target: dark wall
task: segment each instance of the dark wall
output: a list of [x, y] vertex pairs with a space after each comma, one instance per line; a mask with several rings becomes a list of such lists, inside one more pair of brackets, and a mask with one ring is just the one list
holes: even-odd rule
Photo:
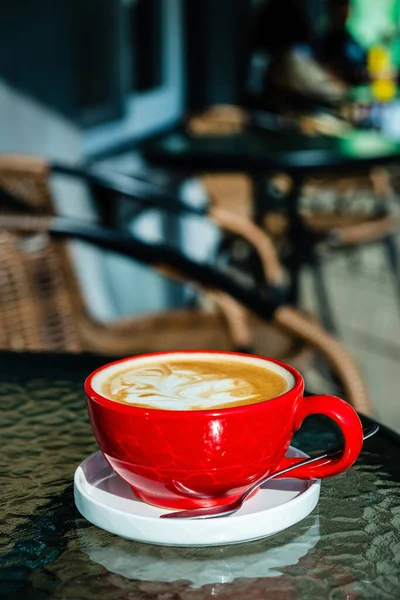
[[18, 89], [49, 107], [81, 123], [92, 124], [120, 116], [121, 100], [119, 92], [120, 74], [120, 0], [0, 0], [0, 77]]
[[194, 109], [215, 103], [239, 103], [244, 96], [249, 45], [250, 5], [250, 0], [210, 0], [192, 1], [184, 1], [185, 11], [187, 101], [189, 109]]
[[[18, 89], [32, 96], [51, 108], [87, 124], [92, 124], [119, 116], [121, 109], [121, 98], [119, 94], [121, 75], [119, 71], [120, 57], [119, 0], [0, 0], [0, 76]], [[183, 0], [186, 38], [187, 87], [189, 109], [217, 102], [240, 102], [244, 91], [248, 53], [250, 14], [250, 0]]]
[[74, 47], [72, 43], [73, 27], [73, 10], [74, 0], [2, 0], [0, 14], [0, 77], [20, 90], [69, 115], [73, 112], [75, 106], [74, 63]]

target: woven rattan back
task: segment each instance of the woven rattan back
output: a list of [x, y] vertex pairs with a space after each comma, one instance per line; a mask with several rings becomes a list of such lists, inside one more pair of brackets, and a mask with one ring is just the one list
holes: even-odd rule
[[[77, 352], [83, 349], [78, 336], [80, 306], [79, 293], [73, 274], [64, 242], [53, 240], [45, 233], [19, 233], [8, 231], [3, 228], [0, 232], [0, 344], [1, 349], [63, 351]], [[14, 214], [13, 198], [31, 215], [53, 215], [54, 211], [49, 180], [50, 168], [46, 161], [32, 157], [7, 155], [0, 157], [0, 214], [5, 215]]]

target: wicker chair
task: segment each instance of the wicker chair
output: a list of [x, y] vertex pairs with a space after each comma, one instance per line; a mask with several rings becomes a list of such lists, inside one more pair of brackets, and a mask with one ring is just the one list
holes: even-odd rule
[[[173, 348], [247, 348], [249, 334], [238, 326], [230, 332], [221, 315], [224, 306], [230, 322], [235, 321], [235, 310], [230, 303], [214, 294], [212, 301], [208, 293], [204, 309], [181, 309], [158, 315], [147, 316], [106, 325], [95, 322], [88, 314], [78, 287], [68, 250], [64, 241], [51, 239], [46, 231], [34, 231], [35, 219], [42, 216], [54, 216], [55, 211], [49, 178], [53, 172], [82, 177], [113, 192], [123, 193], [146, 204], [162, 200], [168, 203], [168, 208], [176, 208], [167, 194], [160, 195], [156, 188], [149, 190], [142, 182], [136, 187], [118, 174], [106, 175], [99, 171], [86, 171], [49, 163], [41, 158], [19, 155], [2, 155], [0, 160], [0, 243], [2, 248], [0, 274], [3, 284], [0, 290], [1, 347], [22, 350], [92, 351], [100, 353], [121, 355], [135, 352]], [[214, 222], [238, 236], [244, 236], [249, 242], [255, 235], [256, 245], [265, 263], [265, 275], [272, 287], [281, 277], [280, 267], [268, 239], [257, 237], [258, 230], [250, 221], [250, 228], [243, 227], [229, 213], [219, 210], [212, 215]], [[280, 356], [288, 358], [304, 354], [298, 343], [287, 336], [271, 330], [269, 324], [265, 323], [266, 334], [255, 349], [261, 353], [275, 352]], [[19, 233], [9, 228], [12, 223], [28, 230]], [[260, 328], [260, 322], [254, 322], [254, 328]]]
[[[18, 214], [3, 206], [0, 222], [1, 263], [0, 268], [0, 348], [16, 350], [42, 350], [80, 352], [85, 351], [117, 355], [171, 349], [192, 349], [196, 348], [244, 350], [281, 359], [303, 370], [312, 348], [325, 357], [339, 380], [350, 402], [365, 413], [371, 412], [364, 383], [354, 362], [339, 342], [323, 330], [313, 319], [289, 307], [279, 306], [274, 299], [247, 288], [230, 277], [209, 267], [200, 265], [161, 245], [150, 246], [119, 232], [59, 217], [42, 216], [43, 206], [38, 216]], [[66, 247], [66, 239], [82, 239], [103, 248], [115, 251], [150, 265], [160, 271], [193, 283], [200, 289], [201, 302], [198, 308], [173, 310], [164, 313], [123, 320], [110, 324], [97, 323], [86, 311]], [[219, 210], [212, 217], [231, 233], [252, 240], [260, 259], [269, 288], [280, 285], [282, 273], [270, 240], [252, 222], [249, 229], [237, 231], [238, 221], [231, 214]], [[51, 197], [43, 179], [39, 177], [41, 191], [51, 204]]]
[[[0, 220], [2, 254], [4, 258], [0, 299], [1, 327], [0, 348], [17, 350], [89, 351], [110, 354], [126, 354], [171, 349], [187, 349], [198, 348], [243, 350], [251, 346], [254, 353], [275, 357], [302, 368], [307, 346], [313, 348], [326, 358], [344, 389], [347, 399], [358, 409], [369, 415], [371, 410], [364, 382], [355, 364], [343, 346], [309, 317], [290, 307], [277, 307], [270, 304], [258, 292], [250, 290], [223, 274], [184, 258], [177, 252], [161, 245], [148, 245], [116, 231], [63, 218], [32, 217], [3, 215]], [[162, 314], [122, 321], [108, 326], [97, 323], [86, 313], [65, 254], [64, 238], [80, 239], [134, 258], [182, 280], [193, 282], [202, 288], [212, 303], [211, 309], [181, 309]]]
[[176, 198], [175, 192], [171, 193], [166, 189], [149, 181], [104, 168], [94, 164], [75, 166], [49, 161], [41, 157], [19, 154], [0, 154], [0, 209], [3, 204], [9, 210], [28, 213], [33, 210], [37, 214], [54, 214], [55, 208], [53, 201], [50, 182], [53, 176], [62, 175], [83, 182], [94, 194], [100, 216], [103, 224], [108, 225], [107, 219], [110, 215], [112, 205], [116, 197], [121, 196], [129, 198], [146, 207], [165, 205], [168, 210], [177, 213], [183, 209], [197, 214], [202, 212], [190, 207], [184, 207]]

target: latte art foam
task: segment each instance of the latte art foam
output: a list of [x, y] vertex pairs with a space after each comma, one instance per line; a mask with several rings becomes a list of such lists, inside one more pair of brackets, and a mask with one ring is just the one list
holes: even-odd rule
[[259, 402], [273, 398], [283, 393], [287, 388], [286, 380], [280, 375], [265, 368], [249, 363], [245, 364], [231, 361], [200, 361], [186, 360], [175, 361], [171, 360], [155, 364], [131, 365], [128, 369], [114, 373], [104, 382], [102, 391], [109, 399], [131, 405], [168, 410], [195, 410], [230, 407]]

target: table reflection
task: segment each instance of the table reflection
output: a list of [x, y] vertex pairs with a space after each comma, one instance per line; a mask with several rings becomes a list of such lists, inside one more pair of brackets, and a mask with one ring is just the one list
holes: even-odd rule
[[92, 528], [78, 530], [79, 542], [82, 551], [86, 553], [90, 560], [103, 566], [110, 572], [134, 580], [172, 582], [182, 580], [189, 581], [191, 587], [198, 588], [209, 584], [228, 583], [240, 578], [279, 577], [282, 573], [282, 568], [295, 565], [316, 545], [320, 537], [318, 508], [312, 515], [296, 526], [295, 533], [293, 529], [272, 537], [250, 543], [208, 548], [190, 548], [166, 547], [137, 543], [110, 535], [98, 529]]

